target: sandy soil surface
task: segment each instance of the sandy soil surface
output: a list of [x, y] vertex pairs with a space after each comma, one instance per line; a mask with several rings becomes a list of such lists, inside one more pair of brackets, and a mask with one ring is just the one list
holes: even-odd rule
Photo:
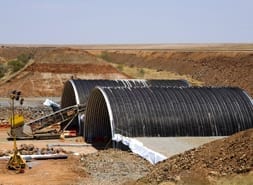
[[[91, 146], [86, 146], [84, 147], [62, 147], [68, 154], [68, 159], [48, 160], [32, 160], [31, 162], [27, 162], [27, 166], [24, 173], [20, 174], [16, 174], [16, 172], [6, 168], [7, 160], [0, 160], [0, 184], [6, 185], [21, 184], [19, 185], [28, 184], [35, 184], [39, 185], [46, 184], [53, 184], [57, 185], [66, 184], [75, 184], [80, 182], [80, 180], [87, 176], [85, 171], [80, 170], [79, 160], [80, 156], [73, 155], [78, 153], [84, 155], [90, 153], [94, 153], [98, 151]], [[58, 140], [20, 140], [16, 142], [19, 149], [22, 144], [32, 144], [36, 147], [41, 148], [45, 148], [49, 144], [79, 144], [84, 143], [82, 138], [71, 138], [63, 140], [56, 139]], [[13, 141], [6, 141], [8, 129], [3, 129], [3, 127], [0, 131], [0, 149], [1, 153], [8, 151], [13, 149]], [[31, 170], [28, 166], [32, 166]]]
[[76, 184], [81, 183], [82, 179], [84, 180], [87, 175], [84, 170], [83, 173], [78, 167], [78, 157], [71, 156], [67, 159], [51, 160], [37, 160], [28, 163], [33, 167], [30, 169], [27, 168], [23, 174], [17, 174], [13, 171], [6, 169], [6, 165], [7, 161], [0, 161], [0, 172], [1, 185], [42, 185], [46, 184], [59, 185], [63, 185]]
[[[5, 185], [18, 184], [33, 184], [37, 185], [48, 184], [57, 185], [61, 184], [65, 185], [69, 184], [78, 185], [85, 184], [89, 185], [93, 184], [97, 185], [102, 184], [114, 185], [119, 184], [131, 185], [136, 184], [159, 184], [180, 185], [184, 184], [199, 185], [205, 184], [214, 185], [228, 185], [232, 184], [241, 185], [251, 185], [253, 182], [253, 130], [249, 129], [227, 138], [214, 141], [172, 157], [154, 166], [138, 156], [129, 152], [113, 149], [96, 151], [90, 147], [86, 147], [78, 150], [81, 155], [77, 156], [69, 154], [68, 159], [50, 160], [34, 160], [28, 163], [31, 169], [27, 168], [23, 174], [16, 174], [15, 171], [11, 171], [6, 169], [7, 160], [0, 160], [0, 174], [1, 184]], [[0, 134], [1, 140], [0, 145], [1, 149], [11, 147], [12, 143], [3, 139], [5, 130], [1, 129]], [[50, 143], [50, 141], [33, 141], [32, 144], [40, 146]], [[69, 140], [68, 142], [76, 143], [76, 140]], [[31, 143], [31, 141], [23, 141], [20, 143]]]
[[[92, 185], [97, 185], [101, 184], [110, 185], [114, 185], [121, 184], [125, 182], [134, 181], [142, 177], [148, 173], [153, 166], [148, 162], [138, 156], [126, 151], [122, 151], [114, 149], [104, 150], [97, 151], [93, 146], [85, 146], [81, 147], [60, 147], [65, 150], [68, 155], [68, 159], [33, 160], [26, 165], [31, 166], [31, 169], [27, 167], [24, 173], [18, 174], [14, 171], [6, 169], [7, 160], [0, 160], [0, 185], [42, 185], [46, 184], [55, 185], [85, 185], [83, 184]], [[19, 147], [22, 144], [32, 144], [38, 148], [42, 148], [49, 144], [85, 144], [81, 138], [70, 138], [63, 140], [51, 140], [17, 141]], [[7, 135], [6, 133], [7, 129], [0, 129], [0, 153], [2, 151], [11, 150], [13, 146], [13, 142], [6, 140]], [[80, 155], [76, 155], [77, 152]]]

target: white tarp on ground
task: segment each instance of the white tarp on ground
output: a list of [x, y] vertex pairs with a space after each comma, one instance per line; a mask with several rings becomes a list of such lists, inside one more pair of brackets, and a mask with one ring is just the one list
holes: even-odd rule
[[167, 159], [167, 157], [144, 146], [143, 143], [135, 139], [123, 136], [119, 134], [114, 134], [114, 136], [112, 139], [112, 140], [117, 142], [121, 142], [125, 145], [129, 147], [132, 152], [137, 154], [149, 161], [151, 164], [155, 164], [163, 160]]

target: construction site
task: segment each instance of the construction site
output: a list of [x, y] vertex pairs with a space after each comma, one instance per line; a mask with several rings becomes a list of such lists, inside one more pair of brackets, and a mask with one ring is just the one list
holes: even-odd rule
[[43, 45], [2, 45], [0, 49], [0, 164], [0, 185], [25, 184], [41, 185], [46, 184], [58, 185], [107, 184], [142, 185], [146, 184], [179, 185], [199, 185], [203, 184], [216, 185], [253, 185], [253, 44], [227, 44], [195, 45], [67, 45], [63, 46]]

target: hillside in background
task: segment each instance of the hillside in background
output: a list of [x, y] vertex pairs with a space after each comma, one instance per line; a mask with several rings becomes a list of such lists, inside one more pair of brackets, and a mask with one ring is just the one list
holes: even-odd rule
[[94, 56], [83, 50], [67, 48], [45, 47], [33, 48], [5, 47], [0, 49], [0, 56], [3, 64], [15, 59], [22, 55], [32, 55], [32, 57], [26, 65], [18, 71], [14, 73], [7, 73], [1, 80], [0, 96], [7, 96], [10, 91], [14, 89], [22, 90], [24, 96], [32, 96], [36, 97], [41, 96], [61, 96], [63, 86], [66, 81], [72, 78], [91, 79], [115, 79], [126, 78], [128, 77], [117, 70], [117, 69], [101, 59]]
[[[178, 50], [180, 51], [169, 50], [165, 51], [135, 50], [121, 50], [117, 51], [100, 51], [106, 60], [119, 65], [126, 65], [132, 67], [153, 69], [158, 73], [168, 72], [183, 76], [190, 81], [198, 81], [194, 85], [221, 86], [237, 86], [244, 89], [253, 97], [253, 51], [186, 51]], [[147, 76], [147, 78], [152, 78], [152, 76]]]
[[[14, 89], [18, 89], [22, 91], [25, 96], [60, 96], [65, 81], [72, 78], [91, 79], [118, 79], [131, 78], [160, 79], [185, 79], [189, 81], [194, 85], [223, 86], [237, 86], [243, 88], [253, 97], [253, 46], [249, 44], [241, 45], [236, 44], [234, 45], [162, 45], [135, 45], [115, 46], [111, 45], [105, 46], [1, 46], [0, 51], [0, 65], [7, 66], [7, 70], [3, 67], [4, 76], [0, 80], [0, 96], [7, 96], [9, 92]], [[27, 62], [21, 65], [16, 65], [21, 56], [29, 56]], [[12, 66], [21, 68], [13, 73]], [[14, 60], [13, 66], [7, 64]]]

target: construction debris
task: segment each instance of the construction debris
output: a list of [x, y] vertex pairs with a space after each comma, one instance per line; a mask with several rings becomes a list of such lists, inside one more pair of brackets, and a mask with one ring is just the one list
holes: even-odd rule
[[[18, 148], [19, 153], [22, 155], [40, 155], [57, 154], [65, 154], [68, 152], [63, 149], [64, 148], [56, 147], [58, 148], [48, 147], [48, 146], [43, 148], [39, 148], [35, 146], [32, 144], [21, 144]], [[14, 153], [13, 152], [12, 150], [0, 150], [0, 157], [7, 156], [8, 156]]]

